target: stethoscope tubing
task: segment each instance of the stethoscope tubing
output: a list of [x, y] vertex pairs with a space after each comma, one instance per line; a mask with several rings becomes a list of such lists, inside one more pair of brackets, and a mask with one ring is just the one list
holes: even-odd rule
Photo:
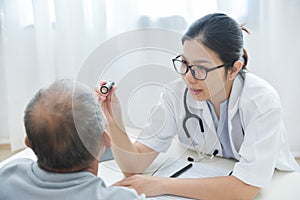
[[202, 119], [198, 116], [197, 115], [190, 112], [187, 105], [187, 96], [188, 88], [186, 88], [184, 94], [184, 107], [186, 114], [183, 120], [183, 128], [187, 137], [190, 138], [190, 135], [186, 126], [187, 120], [192, 119], [190, 118], [194, 118], [198, 120], [201, 132], [204, 133], [204, 128]]
[[[204, 133], [204, 128], [202, 119], [197, 115], [190, 112], [187, 105], [187, 96], [188, 88], [186, 88], [184, 92], [184, 98], [183, 96], [184, 106], [185, 112], [186, 114], [183, 120], [183, 128], [185, 133], [187, 137], [190, 141], [192, 145], [199, 155], [199, 156], [201, 155], [202, 159], [201, 157], [198, 161], [200, 161], [206, 157], [210, 158], [210, 159], [214, 157], [218, 152], [218, 151], [219, 150], [215, 149], [211, 156], [209, 156], [202, 152], [199, 152], [195, 146], [194, 141], [191, 137], [188, 131], [186, 124], [189, 119], [194, 118], [198, 120], [202, 136], [203, 144], [202, 146], [206, 147], [206, 143]], [[197, 161], [198, 160], [192, 160], [197, 162]], [[192, 161], [191, 158], [190, 161]], [[216, 143], [214, 146], [215, 147]]]

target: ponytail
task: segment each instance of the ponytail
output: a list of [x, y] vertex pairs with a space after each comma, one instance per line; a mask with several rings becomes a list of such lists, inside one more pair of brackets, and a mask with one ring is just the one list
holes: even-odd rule
[[243, 48], [243, 54], [242, 59], [243, 57], [243, 64], [244, 62], [242, 69], [248, 69], [246, 68], [248, 61], [248, 54], [245, 48]]
[[[242, 69], [248, 69], [246, 68], [248, 61], [248, 54], [245, 48], [243, 48], [243, 55], [242, 56], [244, 64], [243, 65]], [[240, 26], [241, 30], [247, 32], [245, 33], [250, 34], [249, 30], [243, 26], [246, 24], [241, 24]]]

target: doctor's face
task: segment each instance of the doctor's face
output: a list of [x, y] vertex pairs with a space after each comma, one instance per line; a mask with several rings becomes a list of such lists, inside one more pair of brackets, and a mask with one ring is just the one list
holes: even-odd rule
[[[225, 67], [221, 67], [221, 68], [208, 72], [205, 80], [198, 80], [194, 78], [190, 69], [186, 74], [182, 75], [182, 77], [186, 84], [189, 91], [193, 98], [199, 101], [209, 100], [214, 101], [214, 99], [222, 99], [226, 98], [226, 93], [225, 89], [227, 82], [225, 70]], [[183, 50], [182, 59], [186, 62], [188, 66], [194, 65], [195, 66], [201, 66], [210, 69], [214, 67], [219, 66], [224, 64], [220, 59], [217, 54], [199, 42], [191, 39], [192, 40], [186, 40], [183, 45]]]

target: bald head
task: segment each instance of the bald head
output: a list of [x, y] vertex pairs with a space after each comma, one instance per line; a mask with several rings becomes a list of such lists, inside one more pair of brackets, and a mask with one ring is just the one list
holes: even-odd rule
[[100, 142], [104, 129], [104, 119], [97, 101], [95, 98], [92, 90], [80, 83], [69, 80], [60, 80], [55, 82], [46, 89], [41, 89], [33, 98], [26, 107], [24, 119], [25, 127], [28, 139], [31, 147], [37, 156], [39, 165], [44, 168], [59, 169], [66, 169], [86, 165], [96, 158], [100, 150]]

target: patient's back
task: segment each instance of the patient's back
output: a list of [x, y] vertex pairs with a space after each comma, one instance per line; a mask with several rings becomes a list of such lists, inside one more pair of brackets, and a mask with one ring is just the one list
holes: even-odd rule
[[122, 187], [111, 187], [107, 188], [103, 180], [100, 178], [89, 172], [61, 173], [54, 173], [43, 170], [38, 165], [36, 161], [22, 158], [10, 162], [0, 169], [0, 200], [20, 199], [41, 200], [39, 199], [48, 200], [54, 200], [67, 199], [77, 200], [88, 199], [86, 200], [95, 199], [107, 199], [111, 200], [118, 199], [144, 199], [144, 196], [138, 196], [134, 190]]

